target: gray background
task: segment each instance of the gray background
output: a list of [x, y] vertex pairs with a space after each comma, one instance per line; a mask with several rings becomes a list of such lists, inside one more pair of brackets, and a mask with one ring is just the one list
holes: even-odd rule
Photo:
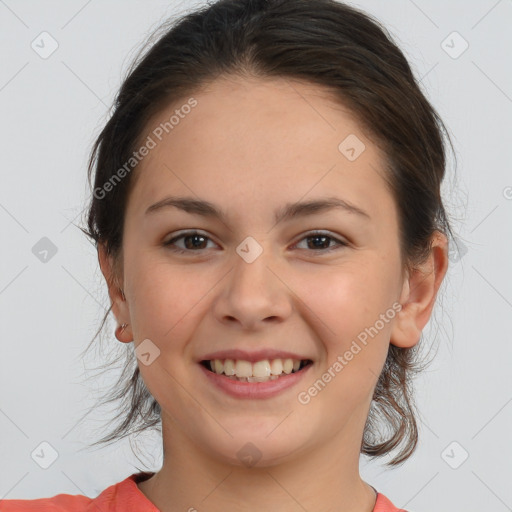
[[[109, 303], [94, 248], [77, 228], [88, 193], [86, 163], [91, 144], [108, 115], [108, 108], [132, 57], [148, 33], [165, 17], [192, 8], [198, 2], [73, 0], [65, 2], [0, 0], [0, 126], [1, 150], [0, 226], [2, 234], [0, 286], [1, 337], [0, 378], [0, 498], [39, 498], [61, 493], [94, 495], [143, 466], [132, 453], [128, 439], [98, 451], [83, 448], [99, 437], [101, 422], [110, 415], [106, 410], [91, 413], [80, 423], [93, 401], [118, 376], [117, 370], [97, 378], [85, 368], [94, 368], [107, 355], [100, 353], [84, 362], [79, 355], [94, 335]], [[512, 176], [510, 160], [512, 97], [511, 47], [512, 5], [511, 0], [449, 1], [404, 0], [352, 2], [382, 20], [405, 52], [426, 93], [453, 135], [458, 163], [456, 174], [451, 161], [443, 191], [453, 226], [458, 235], [461, 254], [451, 253], [451, 266], [432, 319], [425, 331], [425, 339], [439, 349], [429, 369], [416, 381], [417, 405], [421, 412], [419, 446], [412, 458], [399, 469], [386, 469], [381, 462], [361, 458], [361, 476], [398, 505], [414, 512], [455, 511], [512, 511], [510, 431], [512, 426], [511, 343], [509, 320], [512, 316]], [[148, 454], [143, 460], [152, 470], [160, 468], [161, 458], [157, 434], [139, 438]], [[59, 43], [56, 52], [44, 59], [30, 45], [45, 30]], [[47, 442], [57, 451], [58, 457], [46, 470], [33, 460], [32, 452], [52, 454], [41, 442]], [[37, 252], [46, 236], [58, 250], [43, 262]], [[107, 344], [116, 350], [120, 343], [113, 337], [115, 322], [107, 323]]]

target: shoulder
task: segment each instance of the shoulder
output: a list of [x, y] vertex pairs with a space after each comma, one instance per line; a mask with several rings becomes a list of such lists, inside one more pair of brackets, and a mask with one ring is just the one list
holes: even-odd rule
[[142, 512], [159, 512], [156, 508], [142, 493], [135, 483], [146, 473], [136, 473], [119, 482], [108, 487], [99, 494], [95, 499], [82, 495], [59, 494], [52, 497], [28, 500], [16, 499], [8, 499], [0, 500], [0, 512], [96, 512], [100, 510], [104, 512], [115, 512], [133, 509]]
[[76, 495], [60, 494], [52, 497], [36, 499], [14, 499], [10, 500], [8, 499], [0, 500], [0, 512], [66, 512], [72, 510], [78, 512], [85, 511], [93, 499], [87, 497], [82, 495]]
[[407, 512], [406, 510], [396, 507], [386, 496], [381, 493], [377, 493], [377, 498], [375, 506], [373, 512]]

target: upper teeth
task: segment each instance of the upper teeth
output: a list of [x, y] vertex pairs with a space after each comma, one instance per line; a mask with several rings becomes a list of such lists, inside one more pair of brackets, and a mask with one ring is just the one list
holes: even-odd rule
[[299, 369], [302, 360], [285, 359], [263, 360], [252, 363], [245, 360], [233, 360], [229, 359], [223, 360], [216, 359], [209, 362], [211, 370], [218, 374], [224, 373], [227, 376], [246, 377], [269, 377], [272, 375], [277, 376], [283, 373], [288, 374]]

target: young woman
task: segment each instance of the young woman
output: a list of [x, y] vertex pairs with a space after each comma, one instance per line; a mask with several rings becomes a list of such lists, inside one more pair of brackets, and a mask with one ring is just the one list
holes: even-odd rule
[[161, 426], [164, 460], [159, 472], [139, 472], [106, 489], [97, 497], [63, 495], [37, 500], [3, 500], [0, 510], [203, 511], [297, 511], [390, 512], [400, 510], [385, 496], [359, 477], [360, 454], [376, 457], [394, 453], [390, 465], [402, 464], [416, 449], [417, 432], [410, 382], [418, 363], [418, 345], [448, 266], [449, 225], [439, 191], [445, 170], [444, 126], [420, 89], [404, 56], [377, 21], [335, 0], [220, 0], [185, 16], [169, 28], [131, 70], [117, 95], [114, 112], [94, 145], [90, 169], [95, 173], [86, 234], [94, 240], [117, 322], [116, 338], [131, 347], [135, 370], [119, 394], [129, 406], [110, 441], [137, 430]]

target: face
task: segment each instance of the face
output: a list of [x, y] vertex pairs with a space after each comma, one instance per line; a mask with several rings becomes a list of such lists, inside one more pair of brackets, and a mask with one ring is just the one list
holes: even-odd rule
[[[159, 113], [146, 127], [155, 145], [137, 167], [138, 177], [127, 204], [123, 238], [123, 286], [129, 323], [136, 349], [145, 340], [146, 364], [138, 360], [141, 376], [160, 406], [169, 444], [173, 438], [186, 439], [204, 452], [233, 464], [241, 464], [244, 450], [261, 459], [259, 464], [271, 465], [338, 443], [359, 453], [361, 437], [377, 378], [384, 364], [403, 287], [399, 245], [397, 208], [384, 180], [384, 156], [349, 112], [329, 97], [322, 88], [297, 81], [279, 79], [263, 80], [221, 79], [193, 96], [196, 106], [182, 109], [189, 97]], [[233, 359], [236, 371], [266, 372], [265, 367], [279, 368], [278, 359], [310, 360], [302, 370], [264, 382], [238, 382], [223, 375], [214, 375], [200, 361]], [[171, 197], [210, 202], [223, 216], [206, 215], [210, 210], [168, 205], [149, 208]], [[301, 208], [286, 211], [289, 204], [333, 199], [355, 207]], [[161, 127], [178, 109], [179, 113], [168, 133]]]

